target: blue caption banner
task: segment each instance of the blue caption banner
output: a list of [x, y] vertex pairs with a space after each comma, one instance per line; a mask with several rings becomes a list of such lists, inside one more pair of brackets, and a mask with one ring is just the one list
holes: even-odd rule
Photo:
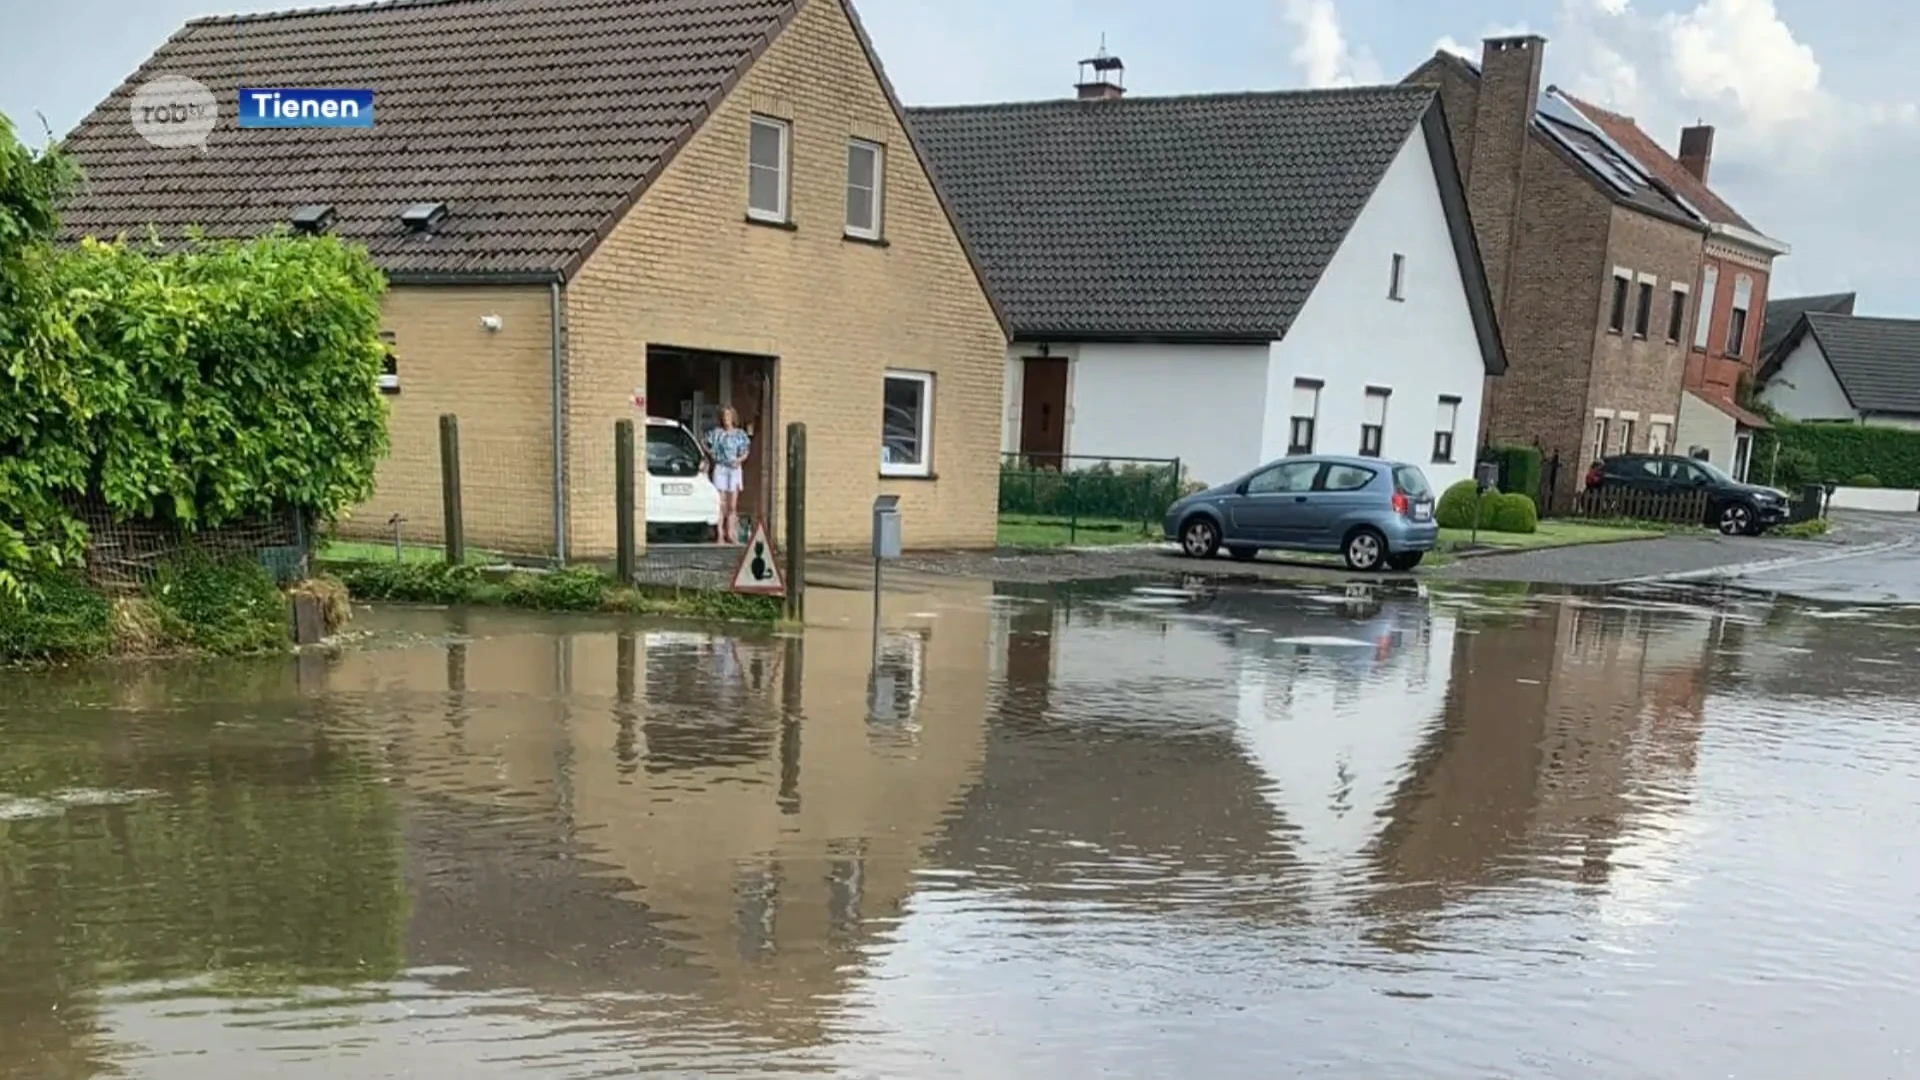
[[374, 92], [370, 89], [330, 89], [254, 88], [242, 87], [239, 92], [238, 126], [242, 128], [372, 128], [374, 121]]

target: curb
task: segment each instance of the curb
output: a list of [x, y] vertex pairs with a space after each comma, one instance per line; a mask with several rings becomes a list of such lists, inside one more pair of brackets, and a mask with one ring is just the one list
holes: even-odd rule
[[1810, 566], [1868, 556], [1913, 545], [1913, 541], [1905, 539], [1858, 546], [1819, 555], [1808, 556], [1794, 555], [1730, 564], [1698, 570], [1649, 575], [1611, 580], [1601, 584], [1607, 587], [1635, 584], [1668, 583], [1733, 578], [1793, 566]]

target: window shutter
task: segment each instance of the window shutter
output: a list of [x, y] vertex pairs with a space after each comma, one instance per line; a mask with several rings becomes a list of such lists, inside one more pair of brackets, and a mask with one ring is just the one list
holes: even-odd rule
[[1293, 417], [1314, 417], [1317, 412], [1317, 404], [1320, 387], [1310, 384], [1296, 382], [1293, 393]]
[[1704, 349], [1708, 344], [1712, 314], [1717, 294], [1717, 267], [1709, 265], [1703, 271], [1701, 295], [1699, 299], [1695, 325], [1694, 348]]

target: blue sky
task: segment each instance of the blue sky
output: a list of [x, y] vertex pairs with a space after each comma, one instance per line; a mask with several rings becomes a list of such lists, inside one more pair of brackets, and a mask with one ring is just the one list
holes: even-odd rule
[[[1713, 178], [1716, 188], [1760, 228], [1795, 247], [1776, 267], [1775, 294], [1858, 289], [1863, 313], [1920, 315], [1920, 87], [1908, 74], [1920, 68], [1920, 5], [1898, 0], [1192, 0], [1182, 5], [1140, 0], [855, 0], [896, 85], [910, 104], [1059, 97], [1102, 37], [1127, 64], [1128, 87], [1140, 95], [1395, 80], [1442, 44], [1473, 51], [1486, 33], [1525, 29], [1547, 36], [1547, 79], [1632, 116], [1670, 148], [1682, 124], [1702, 119], [1719, 127]], [[300, 6], [277, 0], [8, 0], [8, 33], [0, 43], [0, 108], [32, 142], [43, 135], [37, 112], [62, 134], [188, 18], [201, 14]]]

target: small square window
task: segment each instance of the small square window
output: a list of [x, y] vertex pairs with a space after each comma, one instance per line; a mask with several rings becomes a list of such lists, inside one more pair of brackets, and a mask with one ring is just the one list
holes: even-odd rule
[[1642, 281], [1639, 285], [1634, 324], [1634, 338], [1645, 339], [1649, 333], [1655, 287], [1652, 282]]
[[1404, 291], [1405, 279], [1406, 258], [1403, 254], [1395, 253], [1392, 257], [1389, 298], [1400, 302], [1405, 299]]
[[396, 352], [397, 336], [394, 331], [381, 331], [379, 336], [385, 350], [380, 374], [378, 378], [378, 388], [382, 393], [395, 394], [400, 392], [400, 379]]
[[889, 476], [924, 477], [930, 475], [931, 452], [930, 442], [934, 376], [930, 373], [890, 370], [884, 375], [881, 460], [881, 475]]
[[757, 220], [784, 223], [788, 220], [788, 193], [789, 125], [784, 121], [754, 115], [750, 123], [749, 186], [748, 215]]
[[884, 179], [884, 148], [875, 143], [852, 139], [848, 148], [845, 232], [850, 236], [876, 240], [880, 238]]

